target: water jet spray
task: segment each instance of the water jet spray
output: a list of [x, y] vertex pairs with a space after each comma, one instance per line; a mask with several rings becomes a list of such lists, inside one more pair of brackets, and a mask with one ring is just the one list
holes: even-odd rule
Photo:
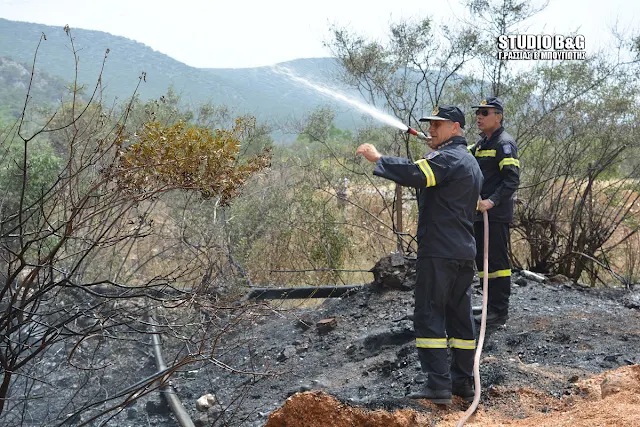
[[312, 89], [321, 94], [335, 99], [344, 103], [349, 104], [379, 121], [391, 126], [393, 126], [424, 141], [430, 141], [431, 137], [408, 126], [396, 118], [389, 115], [377, 109], [358, 100], [353, 99], [335, 89], [311, 82], [304, 78], [297, 75], [287, 68], [280, 66], [272, 66], [272, 71], [286, 76], [297, 83]]
[[402, 121], [383, 112], [361, 101], [354, 99], [335, 89], [320, 84], [314, 83], [296, 74], [287, 67], [279, 66], [272, 66], [272, 70], [277, 73], [285, 76], [301, 85], [314, 90], [319, 93], [325, 96], [330, 97], [343, 103], [350, 105], [367, 114], [378, 121], [397, 128], [404, 132], [417, 136], [420, 139], [427, 141], [432, 138], [407, 126]]

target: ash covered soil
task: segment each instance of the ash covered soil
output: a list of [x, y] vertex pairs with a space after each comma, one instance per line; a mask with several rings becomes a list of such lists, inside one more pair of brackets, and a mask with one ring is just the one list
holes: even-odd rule
[[[454, 397], [453, 406], [445, 408], [422, 401], [412, 401], [404, 396], [423, 385], [414, 344], [413, 325], [408, 316], [413, 313], [413, 293], [410, 287], [413, 279], [410, 274], [395, 284], [403, 290], [370, 285], [344, 298], [328, 299], [317, 308], [286, 308], [278, 301], [243, 305], [213, 312], [204, 305], [166, 309], [160, 313], [163, 322], [193, 324], [192, 331], [163, 331], [163, 351], [167, 364], [214, 346], [209, 360], [188, 364], [176, 371], [169, 381], [197, 426], [370, 426], [455, 425], [468, 404]], [[468, 425], [569, 426], [640, 426], [640, 289], [588, 289], [568, 282], [540, 284], [514, 273], [510, 318], [506, 326], [490, 335], [485, 342], [480, 371], [483, 394], [478, 412]], [[81, 400], [114, 393], [155, 372], [151, 348], [124, 340], [104, 350], [104, 370], [99, 378], [81, 380], [84, 371], [65, 364], [66, 354], [61, 348], [41, 365], [52, 366], [47, 377], [52, 386], [51, 391], [43, 384], [41, 392], [49, 399], [32, 402], [29, 425], [178, 426], [161, 393], [151, 392], [95, 424], [90, 413], [83, 413], [61, 424], [44, 421], [54, 410], [65, 418]], [[216, 401], [208, 410], [197, 411], [196, 399], [211, 393]], [[324, 332], [315, 325], [323, 319], [335, 319], [333, 327]], [[474, 305], [481, 304], [480, 289], [474, 286]], [[213, 345], [220, 330], [225, 332]]]
[[[423, 401], [413, 401], [404, 397], [424, 382], [415, 350], [412, 323], [408, 317], [413, 311], [413, 292], [370, 286], [345, 298], [328, 300], [316, 309], [274, 311], [270, 316], [265, 309], [252, 319], [245, 332], [229, 336], [225, 345], [231, 348], [233, 343], [240, 343], [226, 362], [240, 370], [269, 371], [278, 375], [248, 377], [216, 369], [205, 375], [210, 366], [203, 366], [192, 380], [180, 375], [173, 380], [180, 394], [194, 399], [205, 393], [213, 393], [220, 403], [207, 414], [197, 414], [186, 399], [186, 404], [202, 425], [284, 426], [415, 425], [454, 425], [468, 404], [455, 398], [452, 408], [442, 408]], [[567, 282], [542, 284], [527, 280], [515, 273], [508, 326], [493, 332], [485, 342], [480, 371], [483, 394], [475, 425], [504, 425], [516, 420], [529, 420], [533, 423], [516, 425], [640, 425], [640, 311], [640, 290], [608, 289], [587, 289]], [[606, 411], [600, 423], [591, 413], [586, 424], [581, 424], [570, 414], [566, 424], [553, 417], [574, 409], [581, 417], [589, 413], [579, 407], [595, 408], [595, 402], [602, 402]], [[316, 325], [321, 319], [336, 319], [335, 328], [322, 332]], [[480, 304], [482, 295], [476, 286], [473, 303]], [[538, 421], [537, 416], [550, 417], [551, 421]], [[622, 408], [612, 404], [615, 399], [621, 400]], [[613, 400], [604, 402], [603, 396]]]

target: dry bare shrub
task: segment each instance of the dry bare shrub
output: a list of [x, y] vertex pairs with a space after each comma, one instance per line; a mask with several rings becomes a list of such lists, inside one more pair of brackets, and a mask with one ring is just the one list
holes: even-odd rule
[[[165, 255], [174, 248], [148, 244], [159, 223], [164, 232], [176, 232], [166, 220], [153, 223], [165, 193], [194, 193], [224, 205], [232, 199], [250, 176], [267, 166], [267, 153], [242, 159], [238, 156], [242, 142], [256, 123], [239, 119], [232, 128], [213, 130], [180, 124], [166, 126], [154, 121], [130, 132], [126, 125], [133, 106], [133, 100], [121, 108], [107, 108], [99, 101], [101, 73], [95, 88], [86, 99], [80, 99], [78, 84], [54, 114], [32, 121], [26, 120], [31, 107], [27, 90], [23, 116], [0, 135], [0, 151], [12, 154], [0, 157], [0, 170], [7, 171], [0, 179], [0, 424], [21, 425], [29, 417], [31, 405], [45, 404], [43, 424], [66, 421], [86, 411], [93, 419], [139, 396], [167, 371], [133, 385], [109, 384], [103, 397], [97, 397], [96, 388], [100, 388], [112, 349], [129, 350], [149, 340], [148, 309], [157, 302], [175, 307], [188, 303], [194, 292], [186, 294], [179, 288], [197, 288], [192, 267], [203, 262], [199, 255], [182, 250], [184, 256], [167, 263]], [[80, 388], [56, 392], [56, 385], [47, 383], [48, 375], [64, 367], [75, 373]], [[169, 367], [170, 371], [203, 356], [192, 352]], [[78, 64], [70, 29], [66, 27], [72, 52]], [[225, 331], [211, 326], [210, 335], [219, 337]], [[47, 401], [34, 399], [45, 386]], [[165, 333], [169, 325], [156, 325]], [[69, 419], [66, 407], [74, 408]]]

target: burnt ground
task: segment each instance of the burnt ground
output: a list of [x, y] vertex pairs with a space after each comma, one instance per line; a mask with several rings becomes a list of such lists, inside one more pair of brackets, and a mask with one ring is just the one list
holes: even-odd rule
[[[271, 412], [281, 407], [287, 398], [298, 392], [323, 391], [348, 405], [371, 409], [431, 411], [430, 407], [404, 397], [425, 380], [420, 374], [413, 338], [412, 323], [407, 316], [413, 312], [413, 292], [405, 290], [382, 290], [374, 285], [346, 297], [327, 300], [317, 308], [283, 309], [277, 301], [253, 306], [241, 316], [208, 313], [203, 307], [166, 311], [172, 318], [192, 321], [199, 318], [229, 330], [208, 361], [193, 363], [178, 371], [170, 381], [198, 425], [233, 426], [264, 426]], [[600, 372], [640, 363], [640, 290], [608, 289], [588, 289], [568, 283], [542, 284], [527, 280], [514, 273], [510, 319], [506, 327], [493, 333], [486, 341], [480, 370], [483, 393], [481, 404], [484, 408], [499, 407], [505, 400], [522, 398], [512, 391], [526, 387], [553, 398], [576, 393], [574, 384]], [[154, 372], [154, 364], [150, 349], [135, 342], [123, 341], [101, 351], [108, 362], [94, 388], [88, 387], [81, 371], [65, 364], [64, 348], [50, 353], [41, 365], [48, 368], [48, 381], [54, 388], [50, 391], [42, 384], [42, 394], [54, 393], [60, 402], [71, 400], [75, 404], [63, 409], [52, 396], [45, 400], [46, 408], [33, 403], [30, 408], [30, 422], [22, 425], [59, 425], [50, 421], [54, 415], [58, 421], [91, 393], [108, 395]], [[164, 400], [155, 392], [129, 405], [109, 420], [100, 418], [108, 426], [164, 426], [177, 425]], [[168, 363], [198, 350], [166, 332], [164, 340], [165, 357]], [[196, 411], [195, 400], [208, 392], [217, 397], [217, 404], [206, 413]], [[336, 327], [326, 332], [319, 331], [315, 323], [326, 318], [336, 318]], [[66, 425], [77, 425], [89, 421], [91, 413], [87, 412], [66, 421]], [[531, 415], [517, 410], [511, 416], [516, 419]], [[476, 287], [475, 304], [480, 304], [480, 293]], [[551, 407], [539, 406], [539, 412], [552, 411]], [[198, 327], [193, 327], [193, 334], [198, 336]], [[231, 372], [223, 366], [230, 367], [240, 372]]]
[[[263, 426], [270, 412], [281, 406], [286, 398], [297, 392], [321, 390], [348, 404], [367, 408], [392, 410], [406, 408], [425, 410], [424, 406], [403, 397], [425, 380], [420, 374], [413, 338], [412, 323], [406, 316], [412, 313], [412, 292], [396, 290], [380, 291], [371, 287], [349, 297], [326, 301], [320, 308], [287, 312], [255, 322], [251, 330], [253, 359], [257, 369], [269, 369], [278, 372], [278, 376], [257, 378], [233, 420], [227, 421], [228, 425]], [[572, 393], [573, 384], [593, 374], [640, 362], [640, 317], [637, 295], [621, 289], [593, 290], [569, 284], [541, 284], [529, 281], [515, 274], [512, 301], [511, 317], [506, 327], [493, 333], [485, 343], [481, 373], [484, 407], [492, 407], [491, 390], [497, 387], [504, 389], [526, 386], [556, 397]], [[179, 389], [196, 397], [206, 392], [212, 392], [224, 403], [233, 398], [246, 377], [218, 373], [207, 390], [198, 381], [176, 380]], [[338, 326], [322, 334], [315, 325], [320, 319], [335, 318]], [[478, 290], [474, 297], [479, 304], [481, 296]], [[514, 413], [516, 419], [525, 415]]]

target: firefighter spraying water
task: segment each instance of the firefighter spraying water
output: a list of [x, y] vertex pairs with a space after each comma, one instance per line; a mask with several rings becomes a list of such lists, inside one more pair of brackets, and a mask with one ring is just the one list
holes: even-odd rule
[[425, 140], [432, 151], [416, 162], [410, 159], [381, 155], [372, 144], [363, 144], [355, 151], [375, 164], [374, 175], [389, 179], [400, 185], [415, 188], [418, 196], [419, 212], [417, 236], [418, 246], [416, 271], [414, 320], [415, 342], [422, 371], [427, 377], [426, 383], [418, 390], [410, 394], [410, 398], [427, 399], [437, 404], [450, 405], [454, 394], [470, 402], [474, 400], [474, 357], [476, 348], [475, 331], [471, 307], [471, 285], [473, 280], [476, 251], [473, 224], [483, 179], [481, 170], [473, 156], [469, 154], [463, 132], [465, 117], [461, 110], [454, 106], [440, 106], [429, 116], [421, 118], [420, 122], [429, 122], [429, 137], [421, 135], [414, 129], [406, 131]]
[[[362, 144], [355, 152], [376, 164], [374, 174], [394, 181], [400, 185], [417, 188], [420, 211], [417, 236], [418, 244], [418, 260], [415, 296], [414, 328], [420, 365], [429, 378], [423, 389], [413, 393], [408, 397], [426, 399], [442, 404], [450, 404], [452, 395], [457, 395], [472, 403], [458, 425], [462, 425], [476, 409], [480, 395], [479, 362], [485, 328], [486, 310], [482, 313], [481, 330], [477, 348], [471, 305], [471, 284], [473, 279], [476, 248], [473, 223], [483, 179], [482, 173], [474, 157], [470, 156], [463, 133], [465, 118], [461, 110], [453, 106], [443, 106], [434, 110], [433, 115], [419, 120], [430, 124], [428, 135], [408, 126], [399, 120], [333, 89], [313, 83], [283, 68], [274, 68], [275, 72], [284, 74], [293, 80], [324, 95], [351, 105], [383, 123], [397, 128], [426, 142], [433, 151], [417, 161], [381, 155], [372, 144]], [[487, 296], [487, 233], [484, 238], [484, 308]], [[449, 349], [453, 357], [449, 365]]]

